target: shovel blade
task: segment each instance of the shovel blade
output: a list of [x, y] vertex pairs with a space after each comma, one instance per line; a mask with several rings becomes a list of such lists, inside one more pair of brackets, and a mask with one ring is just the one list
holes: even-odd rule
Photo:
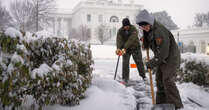
[[151, 110], [175, 110], [175, 106], [172, 104], [157, 104], [153, 106]]

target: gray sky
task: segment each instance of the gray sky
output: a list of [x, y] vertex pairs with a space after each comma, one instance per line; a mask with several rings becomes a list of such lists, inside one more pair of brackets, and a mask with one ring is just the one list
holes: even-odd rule
[[[144, 5], [144, 8], [151, 12], [166, 10], [171, 17], [177, 25], [181, 28], [186, 28], [187, 26], [191, 26], [194, 22], [194, 17], [196, 13], [205, 12], [203, 13], [209, 12], [209, 0], [134, 0], [137, 1], [137, 4], [140, 4]], [[77, 4], [77, 3], [82, 0], [57, 0], [58, 6], [62, 8], [71, 8]]]
[[[137, 4], [141, 4], [144, 5], [144, 8], [151, 12], [166, 10], [171, 17], [177, 25], [181, 28], [186, 28], [187, 26], [191, 26], [194, 22], [194, 17], [196, 13], [205, 12], [203, 13], [209, 12], [209, 0], [134, 0], [137, 1]], [[57, 4], [59, 8], [72, 9], [80, 0], [56, 0]], [[0, 0], [4, 5], [8, 5], [8, 2], [13, 0]], [[127, 0], [122, 0], [125, 1], [129, 1]]]

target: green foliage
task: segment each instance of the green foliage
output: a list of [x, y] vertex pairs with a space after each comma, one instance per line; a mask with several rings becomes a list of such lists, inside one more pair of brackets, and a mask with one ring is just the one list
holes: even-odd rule
[[199, 62], [201, 63], [197, 63], [194, 61], [190, 61], [182, 60], [182, 65], [180, 69], [179, 76], [180, 74], [180, 80], [186, 82], [193, 82], [195, 84], [202, 86], [209, 86], [209, 65], [204, 64], [206, 63]]
[[[67, 105], [74, 105], [79, 104], [80, 98], [84, 97], [84, 93], [91, 83], [92, 75], [92, 66], [93, 62], [90, 47], [90, 45], [88, 45], [73, 41], [69, 41], [63, 38], [39, 38], [34, 35], [35, 40], [27, 41], [25, 35], [21, 40], [16, 38], [12, 38], [1, 33], [0, 38], [0, 50], [3, 54], [0, 55], [0, 109], [3, 107], [13, 108], [17, 108], [24, 105], [25, 96], [32, 96], [35, 100], [34, 104], [36, 104], [40, 110], [43, 106], [56, 104]], [[45, 72], [43, 76], [38, 75], [41, 73], [34, 71], [35, 70], [40, 69], [43, 64], [47, 65], [50, 68], [48, 72]]]
[[18, 42], [18, 39], [16, 38], [12, 38], [3, 34], [2, 36], [1, 34], [0, 40], [0, 44], [2, 51], [6, 53], [10, 53], [10, 54], [15, 52], [16, 46]]

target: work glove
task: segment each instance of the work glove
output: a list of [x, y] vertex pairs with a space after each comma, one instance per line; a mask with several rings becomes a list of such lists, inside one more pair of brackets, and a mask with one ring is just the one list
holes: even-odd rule
[[122, 54], [122, 50], [121, 49], [117, 49], [116, 51], [116, 55], [121, 56]]
[[153, 65], [151, 61], [145, 63], [148, 70], [149, 69], [153, 69]]
[[123, 56], [126, 52], [126, 49], [122, 49], [122, 54]]

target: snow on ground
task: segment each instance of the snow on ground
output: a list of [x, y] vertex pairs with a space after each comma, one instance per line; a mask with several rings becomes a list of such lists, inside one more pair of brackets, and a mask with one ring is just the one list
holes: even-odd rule
[[[117, 61], [117, 57], [115, 54], [115, 46], [105, 45], [104, 46], [98, 45], [93, 45], [91, 46], [93, 54], [93, 57], [95, 61], [93, 75], [93, 80], [92, 85], [86, 92], [86, 98], [82, 100], [81, 99], [80, 105], [72, 107], [65, 107], [58, 105], [53, 106], [49, 107], [46, 107], [47, 110], [135, 110], [136, 104], [136, 100], [134, 96], [134, 89], [131, 87], [126, 87], [113, 80], [116, 65]], [[184, 109], [181, 110], [209, 110], [209, 93], [205, 92], [203, 88], [198, 86], [191, 83], [185, 83], [181, 84], [177, 83], [183, 103], [184, 103]], [[139, 76], [137, 70], [135, 69], [130, 69], [130, 79], [133, 80], [142, 80]], [[198, 107], [198, 105], [193, 103], [187, 99], [190, 98], [202, 105], [204, 107]], [[122, 77], [121, 76], [121, 65], [121, 59], [120, 59], [118, 71], [118, 76]], [[148, 96], [143, 99], [146, 101], [150, 101], [151, 104], [151, 100], [150, 96]], [[143, 56], [146, 57], [146, 52], [142, 52]], [[131, 63], [133, 63], [133, 61], [131, 58]], [[147, 86], [144, 88], [148, 88]], [[148, 109], [143, 109], [146, 110]]]
[[132, 95], [132, 91], [130, 90], [126, 90], [126, 88], [120, 84], [112, 80], [104, 78], [94, 78], [93, 83], [93, 85], [87, 90], [86, 95], [87, 93], [87, 98], [81, 101], [80, 106], [70, 107], [72, 108], [66, 107], [57, 106], [52, 109], [50, 107], [50, 110], [134, 110], [135, 101], [133, 96]]
[[[203, 90], [205, 89], [192, 83], [184, 83], [182, 84], [178, 84], [178, 86], [180, 93], [182, 99], [184, 103], [184, 110], [209, 110], [209, 93]], [[188, 104], [188, 98], [189, 98], [197, 102], [203, 106], [203, 108], [201, 108], [196, 105], [194, 105]]]

